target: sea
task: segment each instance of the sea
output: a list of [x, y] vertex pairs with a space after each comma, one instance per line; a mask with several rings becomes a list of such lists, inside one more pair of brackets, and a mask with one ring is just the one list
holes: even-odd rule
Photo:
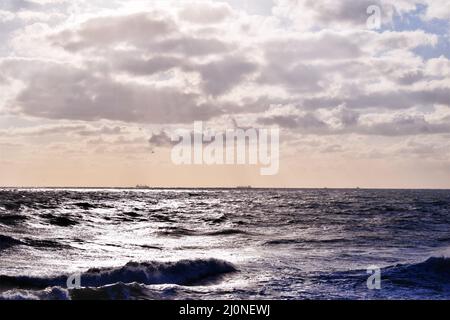
[[253, 300], [325, 300], [450, 299], [450, 190], [286, 189], [241, 189], [0, 189], [0, 300], [214, 300], [218, 299]]

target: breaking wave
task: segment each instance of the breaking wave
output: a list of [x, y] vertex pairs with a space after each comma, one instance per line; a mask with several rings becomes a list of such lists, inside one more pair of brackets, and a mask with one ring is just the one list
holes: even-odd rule
[[175, 285], [171, 285], [160, 287], [151, 287], [137, 283], [123, 283], [122, 282], [100, 287], [90, 287], [75, 289], [68, 289], [60, 287], [50, 287], [43, 290], [33, 290], [15, 289], [0, 293], [0, 300], [150, 300], [165, 300], [173, 298], [186, 293], [190, 293], [189, 289]]
[[[183, 260], [175, 262], [145, 262], [141, 263], [133, 262], [129, 262], [125, 266], [116, 268], [98, 268], [90, 269], [81, 275], [81, 287], [100, 287], [120, 283], [130, 284], [135, 283], [147, 285], [158, 284], [166, 284], [189, 285], [205, 281], [209, 278], [237, 271], [235, 267], [230, 263], [225, 261], [214, 259], [203, 260], [199, 259], [197, 260]], [[68, 275], [52, 277], [0, 276], [0, 286], [4, 288], [17, 289], [45, 289], [51, 287], [66, 287]]]
[[[421, 290], [427, 290], [438, 293], [449, 292], [450, 288], [450, 258], [442, 257], [432, 257], [423, 262], [410, 264], [399, 264], [381, 269], [381, 276], [383, 288], [388, 290], [393, 294], [398, 291], [401, 298], [406, 290], [414, 291]], [[343, 271], [320, 275], [317, 280], [323, 282], [349, 284], [350, 286], [359, 285], [364, 286], [368, 276], [365, 270], [352, 270], [350, 271]]]
[[69, 290], [58, 287], [52, 287], [42, 290], [38, 291], [28, 290], [11, 290], [4, 292], [0, 294], [0, 300], [70, 300]]
[[389, 280], [393, 285], [420, 287], [433, 289], [437, 289], [450, 286], [450, 258], [442, 257], [432, 257], [424, 262], [413, 264], [401, 265], [385, 268], [382, 273], [384, 279]]

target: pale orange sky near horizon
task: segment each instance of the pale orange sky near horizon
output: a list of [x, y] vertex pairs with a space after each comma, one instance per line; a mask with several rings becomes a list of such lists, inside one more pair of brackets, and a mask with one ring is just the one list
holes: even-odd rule
[[254, 187], [306, 188], [356, 188], [450, 188], [445, 169], [433, 171], [426, 167], [417, 167], [417, 163], [401, 161], [394, 165], [386, 165], [383, 160], [357, 160], [349, 162], [348, 159], [309, 159], [305, 160], [289, 159], [281, 160], [279, 174], [272, 176], [260, 176], [260, 166], [192, 165], [171, 165], [169, 152], [163, 152], [152, 156], [149, 151], [149, 160], [121, 160], [120, 156], [106, 159], [79, 158], [74, 160], [66, 159], [55, 159], [50, 156], [28, 164], [10, 166], [2, 162], [0, 166], [0, 186], [49, 187], [133, 187], [137, 185], [147, 185], [151, 187], [233, 187], [250, 185]]

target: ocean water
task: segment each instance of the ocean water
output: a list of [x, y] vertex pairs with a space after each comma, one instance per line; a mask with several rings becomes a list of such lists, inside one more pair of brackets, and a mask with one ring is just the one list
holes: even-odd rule
[[[450, 191], [428, 190], [261, 190], [251, 189], [229, 190], [109, 190], [78, 189], [74, 190], [25, 189], [21, 190], [0, 190], [0, 299], [450, 299], [450, 218]], [[369, 265], [380, 268], [381, 290], [369, 290], [367, 284]], [[79, 274], [81, 287], [67, 289], [67, 278]]]

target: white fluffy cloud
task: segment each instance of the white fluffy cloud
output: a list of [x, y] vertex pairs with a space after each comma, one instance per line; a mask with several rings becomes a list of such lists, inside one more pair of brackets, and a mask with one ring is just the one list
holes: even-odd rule
[[450, 19], [450, 6], [447, 0], [428, 0], [428, 1], [424, 1], [427, 6], [427, 8], [426, 13], [424, 17], [429, 20], [436, 19]]
[[[329, 135], [394, 136], [438, 135], [450, 132], [447, 111], [450, 107], [450, 61], [444, 56], [427, 60], [416, 53], [415, 48], [437, 46], [439, 36], [423, 30], [401, 31], [389, 28], [394, 15], [403, 15], [414, 11], [419, 3], [427, 5], [423, 20], [448, 18], [448, 5], [443, 1], [378, 1], [275, 0], [271, 16], [252, 15], [225, 2], [214, 1], [172, 2], [167, 3], [148, 1], [52, 1], [3, 1], [0, 10], [0, 23], [23, 22], [8, 33], [9, 54], [0, 59], [0, 86], [10, 93], [3, 100], [3, 111], [18, 116], [54, 121], [66, 120], [92, 122], [107, 120], [133, 124], [184, 124], [199, 120], [221, 121], [238, 115], [251, 124], [278, 124], [295, 134]], [[381, 7], [385, 31], [367, 30], [367, 7], [374, 4]]]

